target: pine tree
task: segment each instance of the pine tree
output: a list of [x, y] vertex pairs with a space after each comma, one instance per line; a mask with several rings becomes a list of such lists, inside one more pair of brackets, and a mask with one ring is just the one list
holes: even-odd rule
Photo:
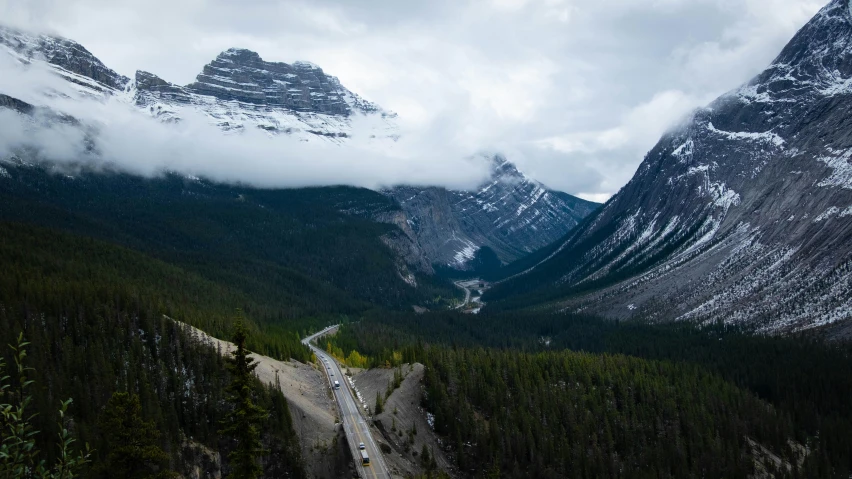
[[220, 433], [233, 439], [236, 443], [235, 449], [228, 454], [231, 470], [229, 479], [256, 479], [263, 471], [257, 460], [267, 452], [262, 447], [260, 436], [260, 426], [267, 416], [266, 410], [254, 403], [252, 391], [253, 372], [258, 365], [250, 356], [246, 349], [247, 331], [243, 321], [242, 314], [238, 313], [234, 326], [232, 339], [237, 348], [226, 361], [226, 366], [231, 374], [231, 382], [226, 389], [229, 401], [234, 408], [223, 423], [224, 427]]
[[115, 392], [109, 400], [99, 420], [100, 426], [106, 437], [110, 449], [104, 464], [100, 468], [102, 477], [122, 477], [130, 479], [147, 479], [174, 478], [175, 474], [164, 469], [170, 458], [157, 443], [161, 435], [153, 421], [144, 421], [141, 415], [141, 404], [139, 396], [123, 392]]
[[428, 468], [431, 463], [431, 459], [429, 450], [424, 442], [421, 450], [420, 457], [421, 464], [424, 468]]
[[374, 411], [374, 415], [378, 415], [382, 413], [383, 409], [383, 404], [381, 396], [379, 392], [377, 391], [376, 395], [376, 399]]

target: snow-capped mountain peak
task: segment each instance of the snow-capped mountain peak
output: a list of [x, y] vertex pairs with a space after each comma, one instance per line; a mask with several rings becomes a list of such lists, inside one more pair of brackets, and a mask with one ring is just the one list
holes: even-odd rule
[[[799, 31], [767, 69], [750, 82], [697, 111], [689, 122], [665, 134], [648, 154], [629, 183], [603, 207], [593, 219], [571, 234], [555, 255], [515, 281], [550, 289], [552, 294], [567, 296], [596, 284], [599, 291], [565, 300], [565, 309], [595, 311], [614, 317], [654, 314], [654, 318], [743, 323], [768, 332], [800, 330], [852, 319], [852, 173], [852, 126], [852, 13], [849, 0], [833, 0]], [[509, 280], [505, 291], [519, 285]]]
[[116, 91], [122, 91], [131, 80], [106, 66], [83, 46], [69, 39], [48, 35], [31, 33], [0, 25], [0, 49], [19, 62], [28, 64], [35, 60], [44, 60], [60, 76], [71, 83], [96, 95], [110, 94]]
[[247, 128], [259, 128], [274, 134], [282, 133], [296, 136], [305, 141], [320, 139], [340, 143], [353, 134], [352, 115], [369, 115], [378, 118], [376, 130], [364, 134], [393, 140], [399, 134], [395, 114], [386, 111], [345, 88], [336, 77], [325, 74], [321, 68], [309, 62], [296, 62], [292, 64], [264, 61], [255, 51], [233, 48], [220, 53], [212, 62], [205, 66], [194, 82], [186, 86], [179, 86], [165, 81], [148, 72], [137, 72], [135, 83], [135, 103], [153, 116], [166, 121], [178, 121], [187, 107], [200, 112], [224, 130], [229, 131]]
[[463, 270], [481, 247], [490, 247], [501, 260], [507, 263], [558, 240], [596, 209], [598, 205], [549, 188], [537, 181], [530, 179], [502, 155], [492, 155], [491, 160], [491, 175], [485, 182], [473, 191], [448, 190], [444, 188], [401, 186], [386, 191], [399, 202], [409, 218], [409, 224], [427, 255], [435, 263]]

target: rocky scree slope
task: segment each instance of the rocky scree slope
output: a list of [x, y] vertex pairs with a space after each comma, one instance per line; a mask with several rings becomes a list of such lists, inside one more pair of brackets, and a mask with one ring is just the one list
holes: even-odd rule
[[852, 316], [852, 104], [852, 11], [848, 0], [833, 0], [799, 31], [770, 66], [755, 79], [694, 113], [690, 120], [666, 133], [647, 155], [630, 182], [581, 227], [570, 233], [546, 260], [492, 290], [492, 299], [527, 293], [516, 301], [555, 301], [560, 309], [590, 311], [621, 319], [638, 315], [659, 320], [723, 321], [751, 326], [760, 331], [778, 333], [841, 324]]

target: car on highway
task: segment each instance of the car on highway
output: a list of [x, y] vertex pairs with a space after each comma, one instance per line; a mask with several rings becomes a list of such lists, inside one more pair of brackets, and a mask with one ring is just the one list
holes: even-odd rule
[[365, 444], [362, 442], [360, 442], [358, 446], [358, 447], [360, 450], [364, 450], [365, 448]]

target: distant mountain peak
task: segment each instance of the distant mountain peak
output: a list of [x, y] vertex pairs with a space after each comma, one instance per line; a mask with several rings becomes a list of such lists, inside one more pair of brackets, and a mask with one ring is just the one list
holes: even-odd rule
[[690, 120], [665, 134], [648, 153], [630, 181], [592, 219], [570, 234], [549, 258], [491, 291], [492, 299], [537, 289], [536, 297], [562, 301], [560, 309], [601, 314], [616, 318], [644, 317], [648, 319], [740, 323], [768, 333], [789, 332], [852, 321], [852, 140], [852, 16], [849, 0], [834, 0], [816, 14], [791, 40], [767, 69], [749, 82], [696, 111]]
[[45, 61], [56, 69], [57, 73], [70, 81], [103, 93], [112, 90], [120, 91], [130, 82], [128, 78], [107, 67], [87, 49], [75, 41], [61, 37], [43, 34], [38, 34], [0, 25], [0, 46], [5, 47], [9, 53], [20, 61], [28, 63], [35, 59], [40, 59]]
[[259, 54], [251, 50], [243, 48], [236, 48], [232, 47], [222, 52], [217, 56], [222, 57], [235, 57], [240, 58], [255, 59], [258, 61], [262, 61], [262, 60]]
[[322, 71], [322, 69], [317, 65], [311, 62], [305, 61], [300, 61], [293, 62], [293, 66], [296, 68], [316, 70], [318, 70]]
[[398, 186], [385, 192], [395, 198], [409, 217], [409, 228], [420, 243], [427, 257], [437, 264], [463, 270], [481, 247], [490, 247], [503, 262], [508, 263], [560, 239], [600, 205], [595, 204], [549, 188], [525, 175], [503, 155], [489, 155], [491, 166], [491, 176], [473, 191], [462, 191], [433, 187]]
[[297, 112], [307, 112], [341, 116], [350, 116], [353, 112], [366, 113], [381, 112], [378, 106], [362, 99], [342, 86], [337, 78], [325, 74], [321, 68], [311, 63], [302, 61], [291, 64], [265, 61], [254, 51], [238, 48], [231, 48], [221, 53], [210, 63], [206, 65], [194, 82], [186, 87], [191, 92], [215, 97], [224, 101], [238, 101], [242, 103], [282, 108]]
[[752, 96], [757, 99], [765, 98], [764, 94], [771, 94], [783, 99], [808, 91], [828, 95], [851, 89], [850, 79], [852, 75], [852, 12], [849, 0], [834, 0], [819, 11], [805, 26], [800, 29], [767, 69], [740, 90], [747, 92], [757, 87]]

